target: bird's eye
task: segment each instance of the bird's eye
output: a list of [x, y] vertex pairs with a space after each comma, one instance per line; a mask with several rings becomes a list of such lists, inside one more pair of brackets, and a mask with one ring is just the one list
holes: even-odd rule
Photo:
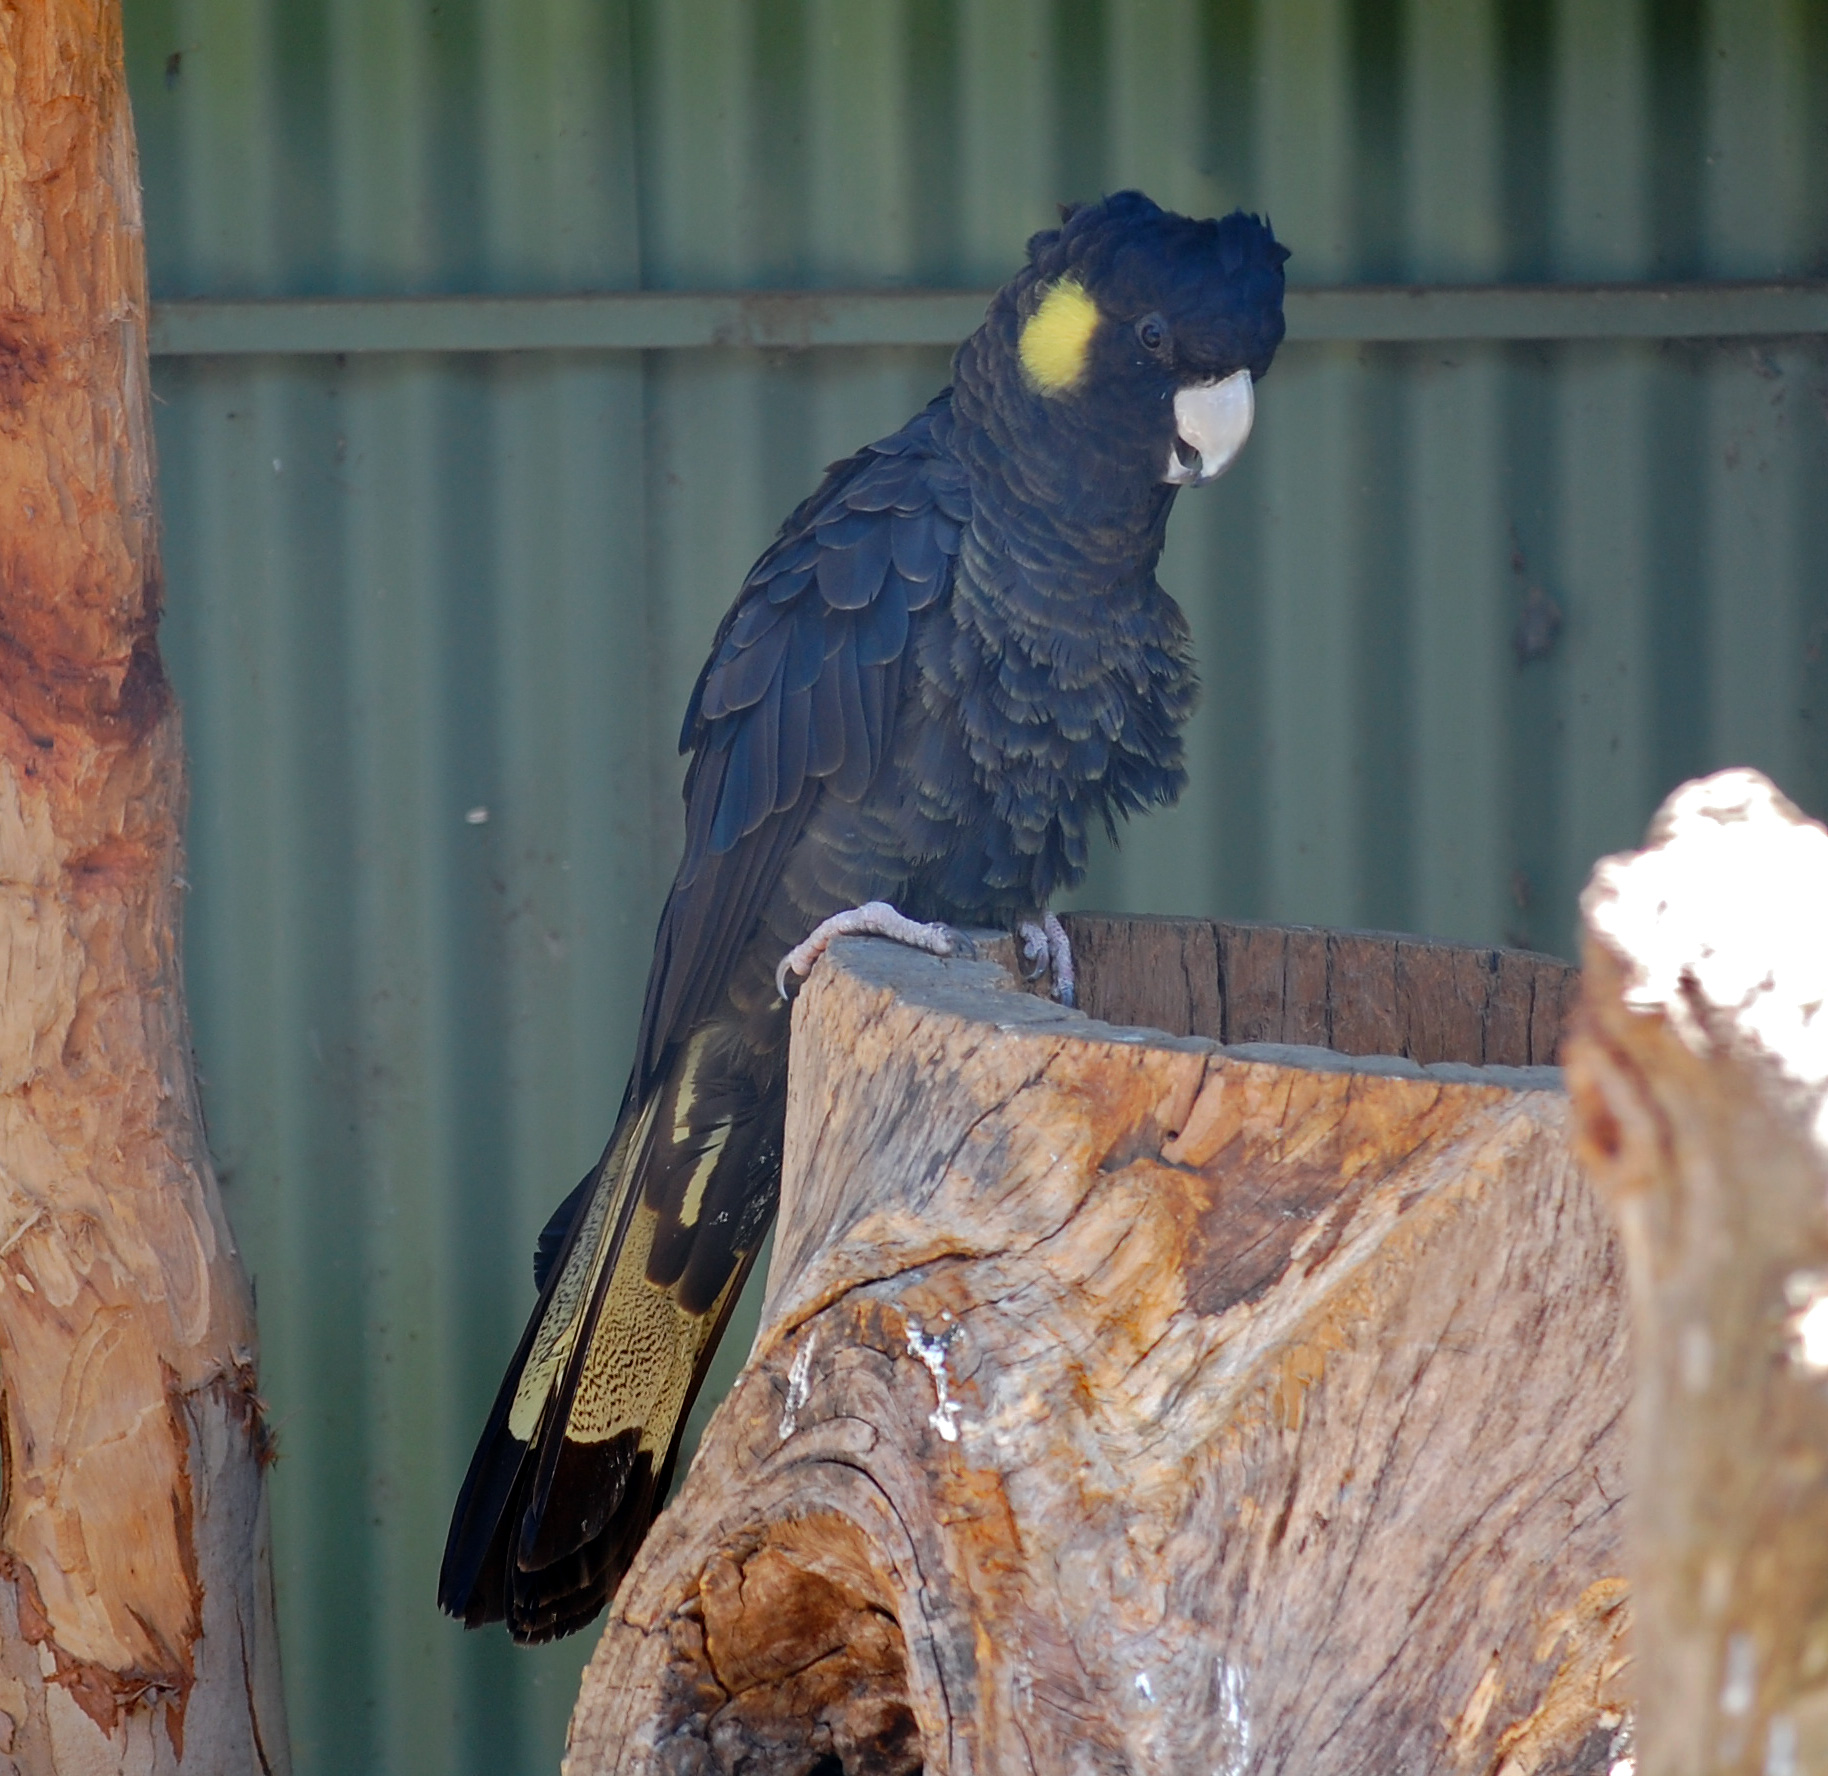
[[1167, 342], [1168, 332], [1165, 322], [1158, 314], [1150, 314], [1138, 322], [1136, 330], [1139, 341], [1146, 350], [1153, 354], [1161, 352]]

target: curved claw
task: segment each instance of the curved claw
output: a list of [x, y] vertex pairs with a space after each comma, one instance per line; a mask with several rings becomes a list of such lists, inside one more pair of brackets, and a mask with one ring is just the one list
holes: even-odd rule
[[1070, 940], [1059, 918], [1049, 911], [1039, 923], [1025, 920], [1018, 923], [1016, 930], [1025, 960], [1036, 964], [1023, 978], [1031, 981], [1039, 978], [1043, 970], [1051, 972], [1054, 998], [1066, 1008], [1076, 1008], [1076, 978]]
[[1043, 923], [1053, 975], [1056, 999], [1065, 1007], [1076, 1008], [1076, 975], [1070, 939], [1058, 917], [1050, 912], [1044, 916]]
[[922, 923], [908, 919], [887, 902], [875, 901], [831, 915], [782, 958], [775, 971], [776, 990], [784, 1001], [794, 996], [789, 979], [803, 980], [834, 938], [849, 935], [878, 935], [940, 957], [952, 956], [958, 949], [957, 934], [942, 923]]
[[1038, 980], [1050, 967], [1050, 952], [1046, 930], [1038, 923], [1024, 920], [1017, 923], [1016, 935], [1020, 942], [1024, 962], [1031, 965], [1023, 969], [1022, 978], [1028, 982]]

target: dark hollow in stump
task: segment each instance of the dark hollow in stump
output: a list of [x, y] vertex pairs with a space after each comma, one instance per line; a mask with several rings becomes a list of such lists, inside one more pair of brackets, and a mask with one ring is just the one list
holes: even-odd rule
[[1073, 925], [1089, 1017], [1024, 993], [996, 961], [938, 961], [871, 940], [835, 944], [797, 1006], [781, 1223], [757, 1349], [615, 1603], [573, 1718], [570, 1776], [594, 1772], [942, 1773], [1605, 1772], [1624, 1746], [1625, 1599], [1618, 1529], [1628, 1371], [1620, 1260], [1606, 1219], [1569, 1157], [1569, 1110], [1551, 1059], [1575, 976], [1550, 959], [1364, 934], [1082, 916]]

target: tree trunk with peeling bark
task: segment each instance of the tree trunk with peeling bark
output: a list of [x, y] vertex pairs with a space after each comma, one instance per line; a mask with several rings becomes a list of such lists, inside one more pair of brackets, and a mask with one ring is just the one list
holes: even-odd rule
[[0, 1466], [0, 1772], [282, 1771], [290, 1763], [277, 1673], [251, 1297], [211, 1175], [194, 1085], [178, 955], [182, 772], [179, 724], [155, 646], [159, 600], [140, 198], [117, 0], [5, 0], [0, 5], [0, 1267]]
[[1610, 1196], [1623, 1233], [1639, 1357], [1634, 1409], [1631, 1562], [1638, 1603], [1639, 1767], [1644, 1776], [1739, 1772], [1784, 1776], [1828, 1769], [1828, 1014], [1828, 836], [1755, 773], [1735, 770], [1681, 788], [1662, 807], [1641, 853], [1602, 861], [1584, 898], [1587, 982], [1568, 1065], [1585, 1163]]
[[1362, 934], [1082, 917], [1073, 923], [1089, 1017], [1024, 993], [997, 961], [940, 961], [865, 939], [834, 944], [796, 1006], [782, 1207], [764, 1321], [750, 1362], [619, 1595], [573, 1716], [569, 1771], [880, 1776], [1088, 1772], [1506, 1772], [1602, 1772], [1623, 1742], [1626, 1608], [1618, 1529], [1628, 1355], [1620, 1262], [1607, 1220], [1569, 1156], [1569, 1109], [1549, 1060], [1573, 972], [1546, 959]]

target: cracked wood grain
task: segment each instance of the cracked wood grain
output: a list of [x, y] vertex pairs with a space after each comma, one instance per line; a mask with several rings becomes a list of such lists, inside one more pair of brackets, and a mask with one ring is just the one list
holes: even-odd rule
[[37, 0], [0, 6], [0, 1377], [0, 1768], [66, 1776], [287, 1767], [273, 1618], [252, 1306], [208, 1162], [192, 1073], [178, 955], [182, 766], [178, 725], [155, 645], [159, 600], [139, 189], [116, 0]]
[[1828, 1769], [1828, 1111], [1828, 835], [1753, 771], [1730, 771], [1681, 787], [1656, 815], [1641, 852], [1602, 860], [1583, 899], [1587, 983], [1568, 1062], [1584, 1160], [1615, 1208], [1628, 1258], [1638, 1371], [1633, 1417], [1632, 1572], [1639, 1606], [1640, 1769], [1649, 1776]]
[[[1569, 1158], [1567, 1105], [1554, 1074], [1480, 1073], [1295, 1051], [1229, 1053], [1208, 1040], [1104, 1023], [1020, 992], [1004, 970], [851, 939], [835, 944], [797, 1003], [782, 1210], [764, 1320], [751, 1361], [615, 1603], [573, 1718], [569, 1772], [779, 1772], [786, 1776], [991, 1772], [1588, 1772], [1622, 1744], [1625, 1599], [1618, 1569], [1627, 1340], [1618, 1256], [1607, 1221]], [[1171, 1004], [1196, 1005], [1185, 956], [1206, 968], [1223, 948], [1210, 925], [1177, 935], [1154, 923], [1095, 952], [1175, 954], [1159, 975]], [[1087, 989], [1099, 1011], [1143, 996], [1097, 964]]]

